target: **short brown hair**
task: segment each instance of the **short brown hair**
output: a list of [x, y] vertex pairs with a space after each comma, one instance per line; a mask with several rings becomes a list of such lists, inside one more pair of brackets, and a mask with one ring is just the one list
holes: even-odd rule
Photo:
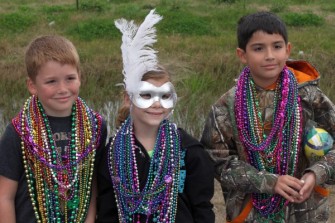
[[35, 80], [37, 74], [41, 67], [45, 64], [50, 61], [54, 61], [58, 62], [62, 64], [67, 64], [75, 66], [77, 69], [78, 73], [80, 73], [80, 61], [78, 53], [75, 47], [72, 42], [65, 38], [61, 36], [55, 35], [48, 35], [42, 36], [36, 38], [29, 44], [25, 54], [25, 63], [28, 76], [30, 79]]

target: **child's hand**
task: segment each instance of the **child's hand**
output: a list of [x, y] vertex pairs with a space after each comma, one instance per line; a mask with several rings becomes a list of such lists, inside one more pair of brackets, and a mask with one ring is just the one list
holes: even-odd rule
[[301, 194], [299, 194], [304, 185], [304, 183], [300, 180], [294, 177], [287, 175], [281, 175], [283, 176], [279, 176], [275, 186], [275, 193], [279, 194], [289, 201], [292, 202], [297, 202], [299, 198], [300, 200]]
[[301, 180], [304, 181], [304, 184], [302, 188], [299, 192], [300, 196], [298, 200], [295, 202], [300, 203], [301, 203], [308, 199], [309, 198], [312, 191], [315, 186], [316, 180], [316, 178], [315, 173], [311, 172], [307, 172], [309, 173], [304, 174]]

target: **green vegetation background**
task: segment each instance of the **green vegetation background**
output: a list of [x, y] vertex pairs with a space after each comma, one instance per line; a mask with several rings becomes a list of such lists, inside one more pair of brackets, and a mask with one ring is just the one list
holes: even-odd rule
[[114, 25], [114, 20], [123, 17], [141, 23], [150, 9], [155, 8], [164, 18], [158, 25], [158, 43], [154, 46], [159, 52], [160, 62], [170, 70], [179, 95], [179, 102], [174, 114], [175, 121], [195, 136], [199, 137], [210, 106], [220, 95], [232, 86], [242, 67], [235, 55], [236, 43], [235, 31], [238, 18], [245, 14], [261, 10], [269, 10], [278, 14], [288, 24], [289, 38], [293, 45], [291, 58], [309, 60], [321, 73], [322, 77], [320, 85], [331, 99], [335, 99], [332, 76], [335, 65], [333, 59], [335, 55], [335, 2], [331, 0], [145, 0], [54, 0], [50, 1], [38, 0], [1, 0], [0, 5], [0, 108], [3, 129], [5, 124], [18, 112], [28, 94], [25, 87], [24, 50], [28, 43], [38, 35], [51, 34], [58, 34], [66, 36], [76, 45], [81, 58], [83, 77], [81, 95], [91, 106], [108, 116], [112, 130], [114, 115], [120, 101], [121, 87], [115, 86], [122, 81], [122, 62], [120, 49], [121, 35]]
[[25, 99], [29, 96], [25, 86], [26, 77], [23, 60], [25, 48], [32, 39], [39, 35], [50, 34], [60, 34], [70, 39], [77, 47], [81, 58], [83, 77], [81, 95], [89, 104], [109, 117], [111, 128], [113, 128], [113, 118], [119, 104], [121, 87], [115, 86], [122, 81], [122, 62], [120, 49], [121, 35], [114, 25], [114, 20], [123, 17], [141, 23], [151, 8], [155, 8], [164, 18], [158, 25], [158, 43], [154, 46], [159, 52], [159, 61], [172, 72], [179, 97], [179, 102], [174, 115], [175, 121], [195, 136], [199, 137], [210, 106], [220, 95], [232, 86], [242, 67], [235, 55], [236, 43], [235, 32], [237, 19], [245, 14], [260, 10], [269, 10], [278, 14], [288, 25], [289, 39], [293, 45], [291, 58], [309, 60], [322, 74], [320, 86], [331, 99], [335, 99], [332, 75], [334, 70], [335, 28], [334, 24], [335, 10], [335, 2], [331, 0], [189, 0], [148, 0], [144, 1], [126, 0], [55, 0], [51, 1], [37, 0], [1, 0], [0, 5], [0, 110], [4, 124], [19, 111]]
[[[89, 104], [102, 113], [109, 122], [111, 132], [114, 127], [113, 121], [121, 99], [120, 94], [121, 88], [115, 85], [122, 82], [122, 62], [120, 49], [121, 35], [114, 25], [114, 20], [123, 17], [141, 23], [149, 10], [155, 8], [164, 18], [158, 25], [158, 43], [154, 46], [159, 52], [160, 62], [171, 71], [178, 94], [179, 101], [173, 117], [176, 122], [196, 137], [200, 136], [204, 122], [211, 105], [222, 94], [232, 86], [242, 67], [235, 55], [236, 43], [235, 30], [238, 19], [245, 14], [262, 10], [268, 10], [276, 13], [288, 24], [289, 40], [293, 45], [291, 58], [309, 60], [321, 73], [320, 87], [334, 102], [335, 92], [333, 77], [335, 65], [335, 1], [331, 0], [142, 0], [49, 0], [0, 0], [0, 132], [21, 107], [25, 99], [29, 96], [25, 86], [26, 75], [23, 61], [25, 48], [32, 39], [39, 35], [52, 34], [60, 34], [68, 38], [77, 46], [81, 59], [83, 77], [81, 95]], [[221, 213], [223, 208], [221, 196], [215, 196], [216, 212]], [[216, 222], [224, 222], [220, 216]]]

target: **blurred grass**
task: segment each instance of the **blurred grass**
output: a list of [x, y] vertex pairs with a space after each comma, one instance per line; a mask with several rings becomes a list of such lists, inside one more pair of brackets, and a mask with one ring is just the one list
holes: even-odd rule
[[290, 40], [293, 44], [292, 58], [310, 60], [322, 74], [321, 88], [334, 100], [334, 85], [330, 80], [334, 66], [335, 41], [332, 41], [335, 36], [333, 20], [335, 16], [335, 3], [330, 0], [319, 1], [285, 0], [281, 1], [241, 0], [230, 1], [206, 0], [149, 0], [137, 1], [129, 0], [125, 1], [107, 0], [79, 0], [79, 9], [76, 8], [76, 1], [56, 0], [52, 1], [32, 0], [28, 2], [20, 0], [1, 0], [0, 5], [0, 71], [0, 106], [5, 124], [19, 110], [24, 98], [28, 96], [25, 86], [25, 73], [23, 61], [24, 51], [28, 43], [38, 35], [53, 34], [63, 35], [72, 40], [78, 49], [82, 61], [83, 80], [81, 96], [99, 111], [106, 103], [119, 100], [120, 87], [115, 87], [116, 83], [122, 82], [122, 62], [120, 50], [121, 35], [114, 25], [114, 20], [121, 17], [134, 20], [138, 23], [142, 22], [149, 10], [154, 8], [165, 18], [157, 25], [158, 33], [158, 43], [154, 46], [159, 52], [160, 62], [171, 71], [180, 98], [174, 117], [181, 125], [198, 138], [201, 134], [203, 123], [211, 105], [220, 95], [231, 87], [242, 66], [235, 56], [236, 43], [235, 36], [235, 30], [237, 21], [242, 15], [261, 10], [272, 10], [284, 19], [288, 26]]
[[156, 0], [136, 2], [130, 0], [126, 1], [84, 0], [79, 2], [79, 10], [74, 1], [59, 0], [50, 2], [38, 0], [27, 1], [17, 0], [3, 0], [0, 4], [0, 61], [1, 71], [0, 107], [6, 121], [18, 111], [20, 102], [28, 94], [25, 90], [25, 74], [23, 60], [25, 46], [36, 36], [47, 34], [58, 34], [63, 35], [72, 40], [77, 47], [81, 57], [83, 74], [82, 96], [98, 109], [102, 107], [106, 102], [119, 100], [118, 88], [114, 84], [122, 81], [122, 63], [120, 49], [121, 35], [114, 25], [114, 20], [121, 17], [141, 22], [150, 9], [155, 8], [165, 18], [158, 26], [158, 42], [155, 47], [160, 51], [159, 55], [161, 63], [169, 68], [173, 75], [180, 99], [176, 114], [187, 114], [187, 118], [177, 117], [183, 127], [190, 129], [198, 137], [201, 132], [202, 123], [198, 121], [199, 117], [205, 116], [211, 104], [224, 92], [233, 85], [233, 81], [241, 69], [241, 65], [236, 58], [235, 53], [236, 44], [235, 35], [235, 29], [238, 18], [245, 14], [260, 10], [272, 10], [282, 17], [288, 25], [290, 40], [293, 44], [292, 58], [310, 60], [322, 74], [321, 87], [334, 100], [333, 83], [328, 81], [335, 65], [332, 60], [334, 55], [335, 41], [332, 41], [335, 36], [333, 20], [335, 16], [335, 3], [329, 0], [317, 1], [287, 0], [283, 1], [239, 0], [232, 1], [196, 0], [184, 0], [178, 1]]

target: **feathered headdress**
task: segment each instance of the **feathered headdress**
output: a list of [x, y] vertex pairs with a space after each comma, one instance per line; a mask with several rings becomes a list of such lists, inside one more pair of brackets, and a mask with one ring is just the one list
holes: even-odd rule
[[158, 63], [156, 54], [157, 52], [151, 47], [156, 41], [156, 29], [153, 25], [157, 24], [163, 17], [155, 13], [155, 9], [152, 9], [146, 17], [143, 23], [138, 27], [133, 21], [128, 21], [122, 18], [115, 21], [116, 27], [121, 31], [122, 35], [122, 43], [121, 48], [123, 60], [123, 71], [125, 88], [128, 93], [135, 93], [137, 90], [143, 75], [147, 72], [153, 70], [157, 70], [157, 63]]

